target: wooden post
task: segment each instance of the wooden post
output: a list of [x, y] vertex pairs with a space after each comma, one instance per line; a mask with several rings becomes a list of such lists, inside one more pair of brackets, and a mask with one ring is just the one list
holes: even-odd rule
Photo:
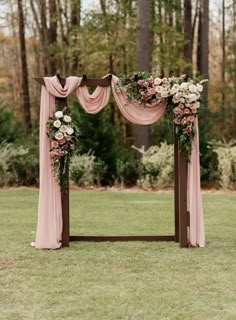
[[179, 242], [179, 157], [178, 155], [179, 151], [178, 140], [176, 134], [176, 126], [174, 123], [174, 200], [175, 220], [175, 241], [178, 242]]
[[[69, 172], [66, 173], [67, 177], [66, 178], [68, 182], [68, 187], [62, 192], [61, 193], [62, 215], [63, 226], [62, 231], [62, 247], [69, 247], [70, 237], [70, 228], [69, 209]], [[56, 98], [57, 104], [60, 110], [63, 110], [64, 107], [67, 107], [67, 98]], [[61, 76], [57, 75], [62, 87], [64, 87], [65, 83], [65, 79], [60, 77]]]
[[179, 178], [178, 190], [179, 196], [179, 239], [180, 247], [188, 247], [188, 236], [187, 232], [188, 228], [187, 205], [187, 164], [183, 154], [179, 150], [178, 154], [179, 172], [178, 174]]

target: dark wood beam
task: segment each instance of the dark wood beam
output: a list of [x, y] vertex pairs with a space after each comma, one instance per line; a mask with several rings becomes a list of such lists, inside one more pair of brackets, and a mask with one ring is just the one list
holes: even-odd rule
[[165, 235], [163, 236], [70, 236], [70, 241], [92, 241], [96, 242], [113, 241], [111, 242], [118, 241], [175, 241], [175, 236], [173, 235]]
[[[90, 78], [92, 79], [87, 79], [86, 76], [84, 76], [80, 85], [81, 86], [94, 87], [99, 86], [106, 87], [111, 85], [111, 81], [112, 75], [108, 75], [108, 77], [102, 79]], [[39, 84], [44, 85], [45, 85], [44, 80], [43, 78], [34, 78]], [[60, 80], [59, 81], [65, 85], [65, 78], [60, 78]]]

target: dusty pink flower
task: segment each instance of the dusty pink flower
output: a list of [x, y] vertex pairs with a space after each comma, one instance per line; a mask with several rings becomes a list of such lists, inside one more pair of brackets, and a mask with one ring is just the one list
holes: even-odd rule
[[174, 121], [176, 124], [180, 125], [181, 123], [181, 119], [179, 118], [175, 118]]
[[177, 115], [182, 115], [183, 114], [183, 110], [178, 107], [175, 107], [173, 110], [173, 112]]
[[59, 145], [60, 144], [56, 141], [52, 141], [52, 146], [53, 148], [57, 148]]
[[187, 118], [188, 122], [194, 122], [195, 117], [194, 116], [190, 116]]
[[186, 134], [190, 133], [192, 130], [192, 128], [188, 126], [188, 127], [184, 129], [183, 133]]
[[154, 81], [154, 80], [153, 76], [150, 76], [149, 80], [152, 84]]
[[66, 138], [66, 141], [70, 141], [71, 140], [71, 136], [66, 136], [65, 140]]
[[65, 143], [65, 139], [60, 139], [62, 140], [58, 140], [59, 144], [62, 145]]
[[72, 149], [74, 149], [74, 144], [70, 144], [70, 149], [74, 150]]
[[182, 103], [181, 102], [178, 106], [179, 108], [184, 109], [184, 104]]
[[190, 112], [190, 110], [186, 108], [184, 110], [184, 114], [189, 114]]
[[162, 82], [163, 84], [167, 84], [168, 83], [168, 79], [164, 77], [162, 80]]

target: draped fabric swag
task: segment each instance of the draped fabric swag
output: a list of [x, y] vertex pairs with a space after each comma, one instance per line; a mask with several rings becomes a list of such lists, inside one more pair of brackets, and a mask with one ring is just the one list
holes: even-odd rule
[[[42, 86], [41, 95], [40, 124], [40, 184], [38, 214], [38, 220], [35, 247], [53, 249], [60, 248], [61, 244], [62, 224], [62, 213], [60, 188], [55, 179], [52, 172], [51, 161], [49, 150], [50, 149], [49, 140], [46, 133], [46, 124], [49, 118], [55, 111], [55, 97], [63, 98], [67, 97], [70, 93], [75, 92], [79, 102], [82, 107], [87, 113], [94, 114], [103, 109], [108, 102], [110, 95], [111, 89], [118, 107], [125, 118], [135, 124], [147, 125], [155, 122], [162, 118], [165, 113], [166, 102], [162, 102], [158, 101], [153, 104], [144, 107], [136, 101], [131, 103], [127, 102], [127, 96], [124, 90], [118, 90], [116, 85], [119, 79], [112, 74], [111, 87], [102, 87], [98, 86], [92, 94], [89, 94], [87, 86], [79, 86], [83, 78], [73, 77], [68, 77], [64, 87], [62, 87], [57, 77], [44, 77], [45, 86]], [[199, 143], [198, 128], [198, 123], [196, 118], [194, 125], [197, 132], [192, 144], [192, 152], [188, 169], [188, 188], [190, 219], [190, 233], [189, 238], [191, 246], [198, 246], [203, 247], [205, 243], [203, 213], [200, 185]]]

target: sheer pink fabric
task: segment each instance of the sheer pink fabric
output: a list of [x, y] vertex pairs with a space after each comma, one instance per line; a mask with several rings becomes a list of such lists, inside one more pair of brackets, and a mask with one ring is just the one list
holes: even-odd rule
[[[49, 116], [52, 116], [55, 109], [55, 97], [67, 97], [70, 93], [75, 91], [78, 99], [85, 112], [94, 114], [102, 110], [109, 100], [110, 92], [110, 87], [97, 87], [94, 92], [90, 95], [86, 86], [80, 87], [82, 78], [74, 77], [70, 77], [66, 79], [66, 83], [63, 89], [56, 76], [48, 78], [44, 78], [45, 86], [42, 86], [41, 101], [40, 124], [40, 185], [37, 230], [35, 248], [44, 248], [55, 249], [61, 247], [62, 219], [62, 214], [60, 193], [60, 189], [52, 173], [51, 162], [49, 151], [50, 147], [48, 138], [46, 134], [46, 126]], [[194, 139], [192, 153], [189, 166], [189, 171], [188, 178], [190, 218], [190, 242], [193, 246], [197, 245], [204, 246], [204, 234], [203, 213], [200, 186], [200, 171], [199, 158], [198, 135], [198, 131]], [[136, 124], [148, 125], [158, 121], [165, 113], [166, 102], [157, 102], [151, 105], [144, 107], [137, 102], [128, 103], [126, 94], [124, 90], [119, 90], [116, 85], [119, 80], [116, 76], [112, 76], [111, 86], [116, 103], [122, 114], [130, 121]], [[195, 122], [196, 130], [198, 128], [197, 119]]]
[[116, 76], [112, 76], [112, 82], [111, 80], [113, 94], [118, 107], [125, 118], [131, 122], [135, 124], [147, 125], [155, 122], [162, 118], [165, 113], [166, 101], [162, 102], [158, 101], [150, 105], [145, 106], [145, 107], [136, 101], [133, 101], [130, 103], [127, 102], [127, 95], [123, 89], [116, 86], [119, 80]]
[[196, 130], [196, 134], [193, 140], [192, 145], [192, 151], [190, 159], [190, 162], [188, 166], [188, 187], [189, 201], [190, 223], [190, 230], [189, 241], [192, 246], [197, 246], [204, 247], [205, 243], [205, 235], [204, 226], [203, 211], [201, 191], [200, 180], [200, 171], [199, 148], [199, 139], [198, 124], [198, 120], [196, 117], [194, 124]]

